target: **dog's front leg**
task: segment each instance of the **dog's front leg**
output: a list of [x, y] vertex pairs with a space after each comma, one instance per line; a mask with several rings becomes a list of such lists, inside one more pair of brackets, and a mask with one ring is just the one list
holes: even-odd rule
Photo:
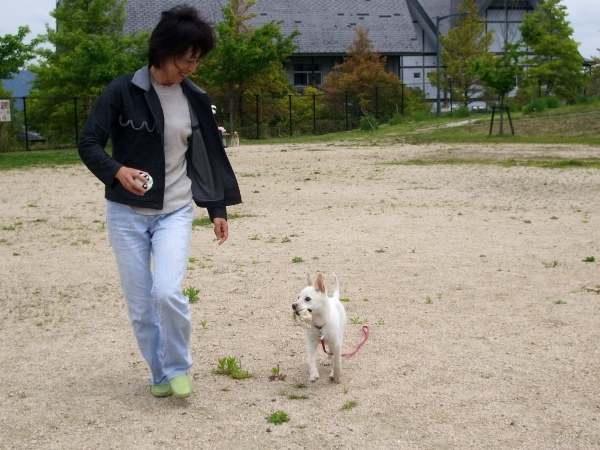
[[332, 346], [330, 351], [333, 355], [329, 355], [328, 360], [330, 360], [332, 364], [332, 370], [330, 371], [329, 378], [333, 381], [337, 383], [341, 383], [341, 367], [342, 359], [341, 352], [342, 348], [341, 343], [336, 341]]
[[307, 355], [309, 374], [309, 381], [313, 382], [319, 379], [319, 375], [317, 367], [318, 348], [318, 344], [319, 340], [307, 339], [306, 347], [307, 349]]

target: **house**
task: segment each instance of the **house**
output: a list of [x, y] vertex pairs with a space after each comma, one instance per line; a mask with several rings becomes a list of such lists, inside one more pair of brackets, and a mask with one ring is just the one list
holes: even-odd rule
[[[291, 83], [298, 88], [310, 85], [319, 85], [337, 62], [341, 62], [348, 48], [356, 38], [356, 29], [360, 27], [369, 29], [369, 36], [378, 52], [387, 57], [387, 68], [398, 75], [408, 87], [418, 87], [423, 90], [427, 98], [434, 99], [436, 95], [436, 87], [430, 84], [426, 74], [437, 68], [437, 25], [442, 36], [455, 24], [457, 9], [462, 0], [258, 0], [250, 10], [257, 16], [250, 22], [258, 26], [273, 21], [282, 21], [282, 33], [288, 35], [296, 29], [302, 33], [294, 40], [298, 47], [285, 67]], [[518, 29], [524, 15], [537, 7], [537, 0], [477, 0], [480, 16], [487, 21], [487, 28], [495, 30], [495, 39], [491, 50], [498, 52], [502, 50], [504, 42], [514, 42], [520, 37]], [[159, 19], [160, 12], [180, 3], [182, 0], [128, 0], [126, 4], [126, 18], [125, 31], [129, 32], [152, 29]], [[222, 20], [222, 8], [227, 5], [227, 0], [187, 0], [187, 3], [197, 7], [208, 22], [217, 23]]]

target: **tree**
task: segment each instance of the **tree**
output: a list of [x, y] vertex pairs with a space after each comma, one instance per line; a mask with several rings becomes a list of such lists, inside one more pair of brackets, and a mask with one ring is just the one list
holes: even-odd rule
[[[381, 56], [374, 48], [373, 42], [369, 37], [369, 30], [365, 28], [357, 28], [357, 37], [347, 50], [347, 54], [343, 62], [335, 65], [332, 70], [323, 81], [322, 88], [330, 95], [326, 95], [326, 101], [330, 109], [339, 109], [348, 104], [355, 105], [357, 113], [361, 112], [366, 116], [375, 112], [377, 106], [386, 109], [386, 102], [392, 102], [401, 97], [402, 83], [398, 76], [385, 70], [386, 58]], [[382, 102], [376, 105], [376, 101]], [[383, 92], [380, 96], [378, 91]]]
[[[586, 94], [592, 96], [600, 96], [600, 57], [593, 57], [587, 80], [587, 87]], [[600, 49], [597, 50], [600, 51]]]
[[222, 10], [224, 18], [215, 28], [217, 39], [216, 48], [203, 59], [202, 68], [192, 79], [209, 88], [213, 97], [222, 97], [228, 106], [229, 128], [233, 132], [233, 114], [238, 100], [247, 91], [255, 94], [276, 93], [281, 94], [290, 92], [291, 88], [283, 65], [296, 48], [292, 40], [299, 34], [295, 32], [285, 37], [281, 32], [281, 22], [273, 21], [252, 29], [247, 23], [257, 15], [249, 12], [250, 8], [255, 4], [255, 0], [231, 0]]
[[[45, 131], [47, 135], [73, 135], [72, 121], [65, 119], [73, 115], [72, 97], [97, 97], [112, 79], [120, 75], [135, 71], [146, 63], [147, 42], [148, 32], [128, 35], [124, 33], [125, 10], [123, 0], [63, 0], [51, 14], [56, 19], [57, 30], [46, 28], [45, 41], [53, 45], [53, 49], [47, 47], [38, 51], [42, 59], [38, 65], [30, 68], [36, 75], [32, 91], [32, 95], [48, 97], [70, 97], [68, 102], [57, 104], [55, 99], [52, 103], [34, 103], [37, 120], [45, 123]], [[92, 99], [88, 98], [80, 118], [82, 122], [92, 104]]]
[[491, 58], [482, 58], [471, 63], [470, 68], [478, 77], [484, 85], [493, 91], [500, 98], [500, 134], [503, 134], [503, 117], [505, 109], [505, 98], [517, 86], [517, 78], [521, 72], [519, 61], [523, 53], [519, 49], [519, 44], [506, 44], [504, 53]]
[[29, 26], [20, 26], [16, 35], [12, 35], [8, 34], [0, 37], [0, 80], [5, 80], [13, 78], [11, 74], [19, 71], [24, 65], [28, 61], [34, 58], [35, 55], [34, 51], [39, 41], [36, 37], [28, 44], [23, 43], [24, 38], [30, 31]]
[[[440, 85], [444, 91], [448, 91], [450, 77], [452, 80], [452, 97], [461, 101], [465, 106], [482, 92], [481, 84], [477, 74], [469, 70], [469, 64], [474, 61], [493, 57], [488, 50], [493, 40], [492, 30], [486, 33], [485, 22], [478, 16], [478, 7], [474, 0], [466, 0], [458, 6], [458, 12], [467, 12], [468, 14], [456, 18], [456, 26], [450, 30], [446, 36], [440, 36], [440, 44], [442, 48], [440, 55], [440, 62], [442, 66]], [[433, 85], [437, 86], [437, 72], [430, 72], [426, 75]]]
[[578, 44], [572, 38], [573, 30], [566, 18], [567, 14], [565, 6], [561, 4], [561, 0], [539, 0], [539, 9], [532, 13], [525, 16], [520, 27], [522, 39], [530, 55], [523, 61], [528, 67], [525, 73], [526, 84], [539, 86], [547, 96], [554, 95], [566, 100], [572, 100], [581, 93], [583, 85], [583, 60], [578, 51]]

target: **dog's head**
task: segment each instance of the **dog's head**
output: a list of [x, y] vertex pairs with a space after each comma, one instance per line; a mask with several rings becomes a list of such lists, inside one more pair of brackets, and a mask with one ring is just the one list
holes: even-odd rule
[[233, 137], [235, 138], [239, 138], [239, 135], [237, 131], [234, 131], [233, 133]]
[[323, 277], [320, 273], [314, 283], [309, 274], [307, 284], [307, 285], [300, 293], [296, 302], [292, 303], [292, 309], [297, 316], [301, 315], [302, 311], [306, 310], [313, 315], [317, 314], [327, 306], [328, 299]]

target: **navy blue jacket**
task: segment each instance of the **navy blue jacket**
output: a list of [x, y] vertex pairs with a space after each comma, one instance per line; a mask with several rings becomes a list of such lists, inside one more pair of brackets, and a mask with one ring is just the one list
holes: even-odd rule
[[[81, 159], [95, 176], [105, 184], [105, 198], [122, 204], [159, 210], [163, 208], [165, 176], [164, 135], [164, 118], [159, 99], [151, 84], [151, 77], [147, 66], [132, 74], [119, 77], [112, 81], [98, 99], [82, 131], [78, 147]], [[227, 218], [226, 206], [241, 203], [240, 190], [234, 173], [222, 143], [222, 138], [212, 112], [209, 96], [186, 77], [181, 85], [191, 107], [192, 135], [186, 156], [188, 175], [191, 179], [193, 200], [198, 206], [207, 208], [211, 220], [217, 217]], [[123, 165], [145, 171], [153, 177], [154, 185], [145, 195], [141, 196], [128, 192], [114, 176]], [[112, 155], [108, 154], [105, 149], [110, 137], [112, 144]]]

